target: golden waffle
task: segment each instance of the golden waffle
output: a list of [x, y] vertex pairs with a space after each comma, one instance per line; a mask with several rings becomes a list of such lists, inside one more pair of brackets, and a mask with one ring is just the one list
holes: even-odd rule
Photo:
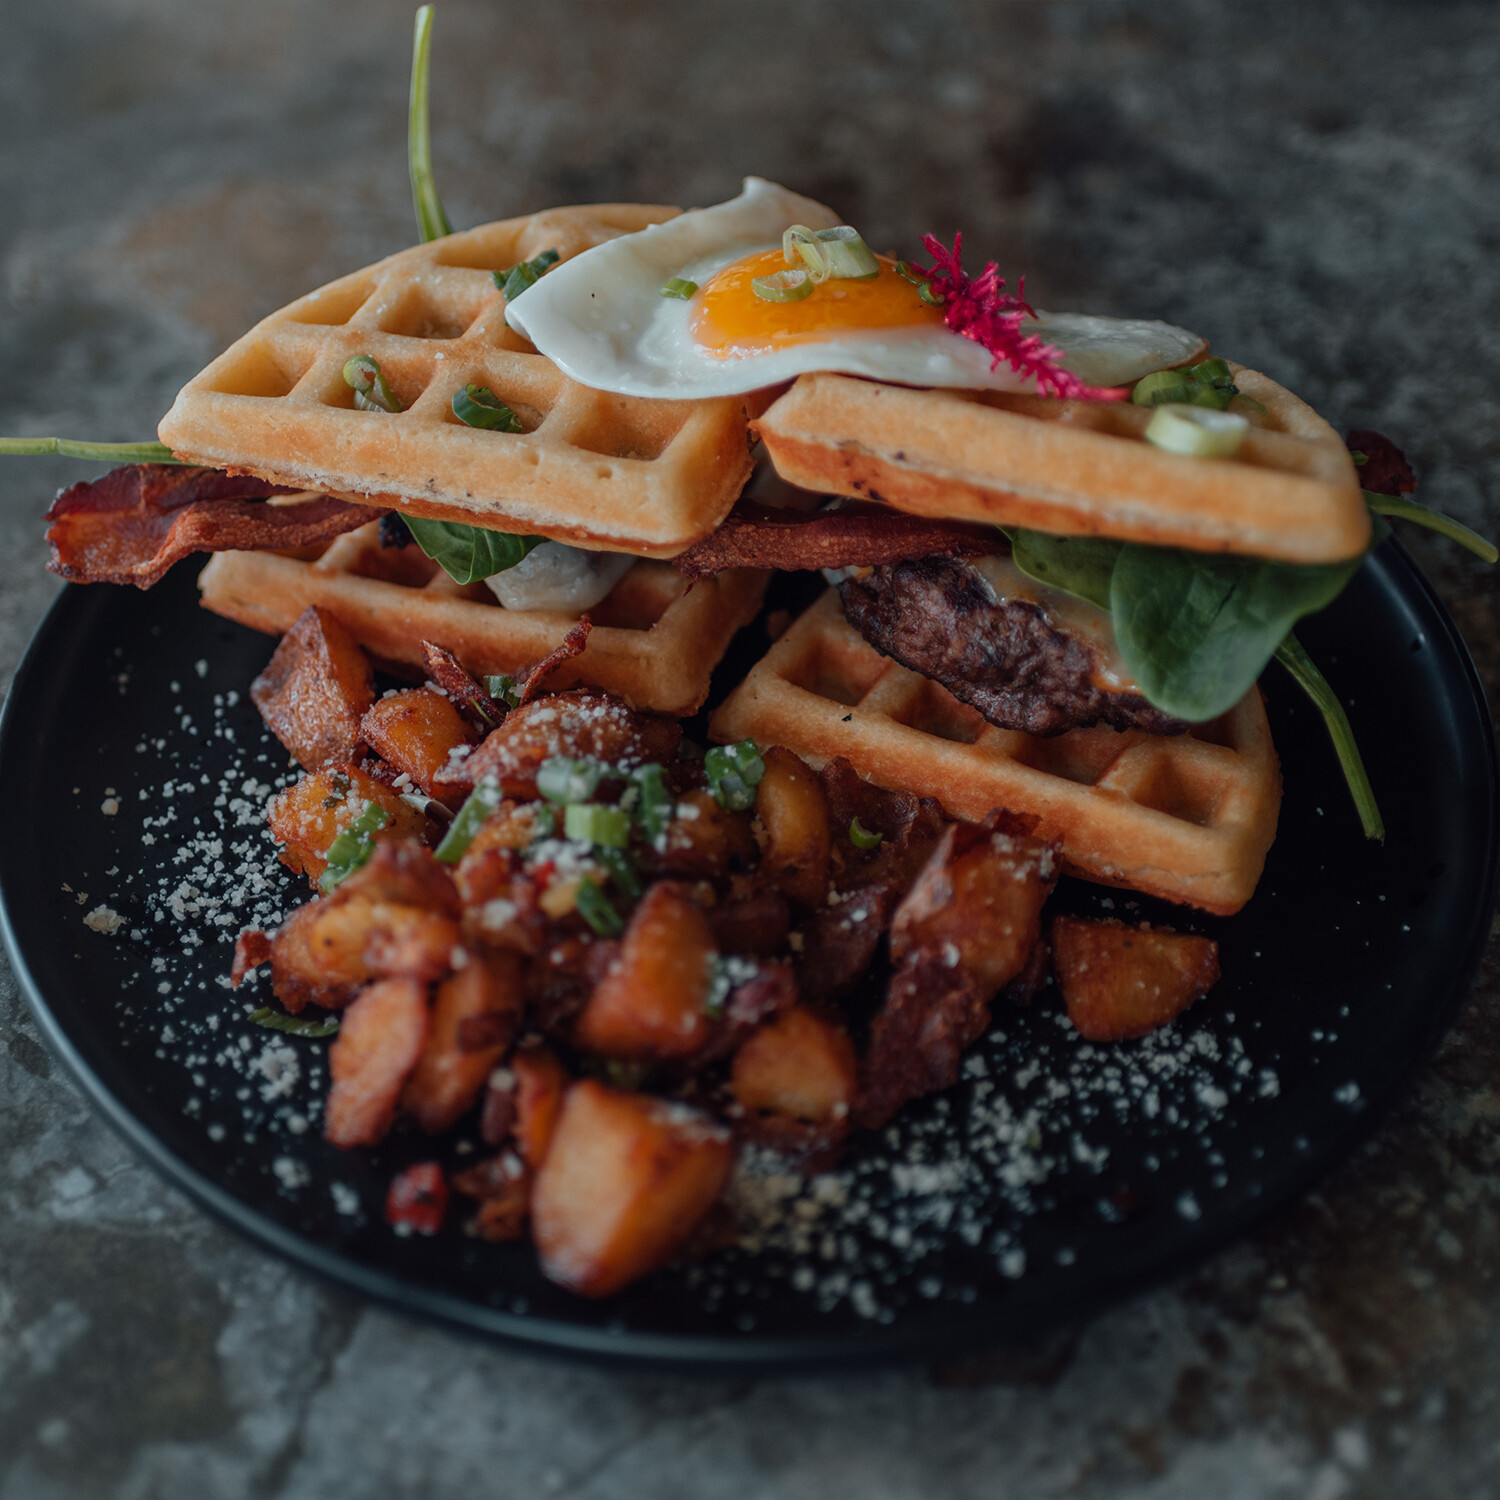
[[[489, 275], [556, 247], [565, 258], [597, 243], [672, 217], [678, 210], [638, 204], [558, 209], [483, 226], [409, 249], [313, 292], [261, 322], [185, 386], [159, 427], [160, 437], [181, 458], [419, 515], [556, 538], [600, 549], [668, 558], [713, 530], [741, 491], [750, 469], [744, 402], [736, 398], [687, 402], [642, 400], [596, 392], [569, 379], [505, 324], [505, 300]], [[468, 382], [486, 386], [515, 411], [528, 430], [518, 434], [468, 428], [453, 415], [450, 398]], [[398, 414], [356, 410], [341, 368], [356, 353], [374, 356], [406, 410]]]
[[1280, 775], [1259, 693], [1254, 689], [1229, 713], [1182, 736], [1163, 737], [1101, 728], [1077, 729], [1047, 740], [997, 728], [934, 682], [883, 657], [846, 622], [836, 593], [830, 590], [793, 625], [711, 718], [714, 738], [785, 745], [817, 765], [842, 755], [866, 778], [882, 786], [936, 797], [951, 815], [977, 821], [996, 806], [1038, 817], [1037, 836], [1060, 841], [1065, 864], [1077, 874], [1225, 914], [1237, 911], [1253, 892], [1275, 833], [1281, 793]]
[[759, 430], [776, 469], [788, 482], [814, 491], [879, 499], [916, 514], [1017, 526], [1063, 535], [1090, 535], [1209, 551], [1229, 551], [1301, 563], [1328, 562], [1354, 557], [1368, 545], [1371, 527], [1351, 457], [1333, 429], [1306, 404], [1262, 374], [1231, 365], [1238, 388], [1264, 406], [1234, 459], [1190, 457], [1167, 452], [1143, 440], [1153, 410], [1126, 402], [1087, 402], [1022, 395], [908, 389], [828, 374], [805, 375], [758, 419]]
[[[215, 553], [199, 579], [204, 606], [258, 630], [283, 634], [309, 605], [318, 604], [337, 617], [376, 659], [422, 669], [422, 640], [445, 645], [472, 674], [513, 673], [556, 648], [578, 616], [555, 611], [521, 611], [502, 608], [483, 583], [461, 586], [415, 548], [380, 549], [377, 526], [370, 525], [336, 539], [315, 559], [242, 551]], [[735, 632], [757, 614], [769, 574], [759, 570], [733, 570], [690, 585], [666, 562], [640, 561], [589, 614], [594, 624], [584, 653], [550, 675], [546, 686], [559, 689], [585, 682], [619, 694], [638, 706], [681, 716], [697, 710], [707, 694], [710, 675]]]

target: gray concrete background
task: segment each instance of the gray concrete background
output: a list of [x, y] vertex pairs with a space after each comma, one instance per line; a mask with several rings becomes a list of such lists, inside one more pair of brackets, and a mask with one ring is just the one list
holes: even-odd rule
[[[1471, 1497], [1500, 1493], [1500, 978], [1492, 952], [1465, 1016], [1409, 1101], [1323, 1190], [1193, 1276], [1101, 1318], [1072, 1343], [954, 1369], [741, 1384], [625, 1378], [539, 1362], [422, 1327], [326, 1291], [228, 1235], [132, 1159], [88, 1110], [38, 1041], [7, 973], [0, 973], [0, 1500], [455, 1495], [857, 1500], [903, 1497]], [[1409, 448], [1431, 502], [1499, 533], [1500, 29], [1489, 5], [817, 3], [444, 3], [437, 19], [434, 120], [439, 183], [458, 226], [567, 201], [717, 202], [750, 170], [832, 201], [878, 245], [963, 228], [973, 256], [997, 256], [1045, 304], [1172, 318], [1299, 391], [1339, 424], [1382, 428]], [[120, 439], [147, 435], [182, 381], [261, 314], [413, 238], [402, 148], [411, 7], [405, 0], [265, 0], [251, 7], [190, 0], [2, 0], [0, 21], [0, 431]], [[49, 460], [0, 463], [0, 673], [5, 681], [52, 594], [39, 516], [54, 488], [91, 470]], [[1466, 632], [1495, 701], [1500, 664], [1494, 576], [1448, 546], [1411, 542]]]

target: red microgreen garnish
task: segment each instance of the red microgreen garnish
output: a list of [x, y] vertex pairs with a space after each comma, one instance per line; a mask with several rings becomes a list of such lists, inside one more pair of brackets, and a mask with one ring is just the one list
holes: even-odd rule
[[1033, 378], [1043, 396], [1097, 400], [1121, 400], [1125, 390], [1091, 387], [1061, 366], [1062, 351], [1046, 343], [1039, 334], [1022, 334], [1022, 320], [1038, 316], [1024, 299], [1024, 276], [1015, 294], [1009, 292], [995, 262], [989, 262], [978, 278], [969, 277], [960, 264], [962, 236], [957, 233], [951, 251], [931, 233], [923, 237], [924, 248], [933, 258], [933, 266], [905, 268], [921, 279], [923, 300], [944, 307], [944, 321], [951, 330], [979, 344], [992, 355], [992, 371], [1004, 360], [1016, 373]]

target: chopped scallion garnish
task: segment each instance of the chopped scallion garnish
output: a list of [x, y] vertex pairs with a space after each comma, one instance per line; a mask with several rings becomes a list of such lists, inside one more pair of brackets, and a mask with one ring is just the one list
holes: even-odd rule
[[1144, 433], [1146, 440], [1167, 451], [1182, 455], [1200, 457], [1229, 457], [1238, 450], [1249, 427], [1247, 419], [1238, 414], [1179, 403], [1158, 406]]
[[801, 300], [810, 295], [814, 289], [814, 283], [808, 272], [801, 270], [789, 270], [751, 279], [753, 294], [763, 300], [779, 303], [789, 303]]
[[907, 261], [899, 260], [896, 267], [898, 275], [918, 288], [921, 300], [928, 305], [942, 307], [946, 305], [943, 297], [933, 290], [929, 279], [923, 275]]
[[519, 264], [503, 272], [499, 271], [491, 272], [494, 283], [503, 293], [507, 302], [512, 302], [529, 288], [559, 260], [560, 252], [553, 248], [542, 252], [530, 260]]
[[710, 790], [721, 806], [731, 811], [745, 811], [755, 803], [755, 790], [765, 773], [765, 763], [754, 740], [747, 739], [736, 744], [710, 748], [705, 755], [704, 766]]
[[690, 300], [698, 290], [698, 284], [688, 279], [680, 277], [672, 277], [662, 284], [660, 291], [660, 296], [685, 300]]
[[565, 807], [564, 828], [565, 837], [617, 849], [624, 848], [628, 842], [630, 822], [628, 814], [618, 807], [603, 804], [570, 802]]
[[1264, 413], [1264, 407], [1250, 398], [1241, 396], [1226, 361], [1214, 357], [1194, 365], [1153, 372], [1137, 382], [1131, 393], [1132, 404], [1156, 407], [1166, 404], [1186, 404], [1224, 411], [1237, 396], [1251, 409]]
[[295, 1017], [268, 1007], [262, 1007], [251, 1013], [248, 1019], [254, 1024], [291, 1035], [309, 1038], [321, 1038], [337, 1033], [340, 1023], [334, 1018], [319, 1021], [308, 1018]]
[[665, 832], [671, 820], [675, 804], [675, 798], [667, 779], [664, 766], [654, 763], [648, 763], [637, 768], [630, 779], [638, 790], [638, 798], [634, 813], [648, 839], [654, 841]]
[[579, 885], [575, 899], [576, 909], [596, 934], [607, 937], [618, 936], [624, 929], [624, 922], [599, 885], [585, 878]]
[[628, 853], [622, 848], [603, 846], [595, 849], [595, 858], [608, 873], [619, 890], [627, 897], [634, 898], [642, 895], [643, 885], [640, 876]]
[[427, 242], [452, 233], [452, 227], [444, 211], [436, 189], [432, 171], [429, 114], [429, 76], [432, 5], [423, 5], [416, 12], [409, 107], [408, 138], [409, 173], [416, 216], [422, 241]]
[[49, 438], [0, 438], [0, 455], [30, 456], [51, 455], [116, 463], [147, 463], [184, 464], [188, 461], [176, 458], [171, 449], [161, 442], [115, 443], [99, 443], [53, 437]]
[[833, 279], [870, 279], [879, 275], [879, 263], [859, 234], [852, 226], [843, 225], [818, 231], [816, 236], [828, 265], [828, 276]]
[[597, 761], [554, 756], [543, 761], [537, 772], [536, 783], [540, 796], [551, 802], [566, 804], [587, 802], [593, 795], [605, 773], [605, 766]]
[[484, 677], [485, 690], [490, 697], [498, 702], [503, 702], [510, 708], [518, 707], [520, 697], [520, 691], [513, 677], [505, 674], [491, 674]]
[[456, 864], [467, 850], [483, 823], [500, 805], [502, 794], [498, 785], [492, 778], [480, 781], [462, 806], [435, 852], [435, 858], [440, 862]]
[[864, 828], [857, 814], [851, 821], [848, 832], [850, 842], [857, 848], [863, 851], [870, 851], [879, 847], [883, 841], [883, 835], [878, 832], [869, 831]]
[[471, 428], [521, 434], [525, 429], [514, 411], [504, 403], [487, 387], [476, 384], [468, 384], [461, 390], [454, 393], [451, 402], [452, 411], [459, 420]]
[[390, 822], [390, 814], [377, 803], [367, 802], [360, 814], [335, 837], [325, 854], [327, 867], [318, 881], [319, 889], [327, 895], [371, 858], [374, 847], [374, 835]]
[[391, 388], [377, 360], [372, 356], [361, 354], [352, 357], [344, 364], [342, 372], [344, 381], [354, 392], [354, 405], [361, 410], [396, 414], [404, 410], [403, 405]]

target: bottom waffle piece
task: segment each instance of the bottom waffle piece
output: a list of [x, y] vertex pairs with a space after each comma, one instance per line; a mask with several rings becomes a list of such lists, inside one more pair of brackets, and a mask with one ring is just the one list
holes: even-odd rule
[[747, 738], [788, 747], [818, 766], [839, 755], [877, 785], [937, 798], [951, 815], [977, 821], [997, 806], [1038, 818], [1037, 836], [1060, 841], [1064, 864], [1076, 875], [1230, 915], [1252, 895], [1276, 830], [1281, 794], [1280, 773], [1260, 695], [1254, 689], [1228, 714], [1172, 738], [1092, 727], [1042, 739], [994, 727], [936, 683], [883, 657], [846, 622], [836, 593], [830, 590], [793, 625], [714, 714], [709, 729], [721, 742]]
[[[331, 612], [373, 656], [385, 663], [422, 669], [421, 641], [429, 640], [449, 648], [472, 674], [513, 673], [556, 648], [578, 617], [561, 612], [509, 610], [501, 606], [483, 583], [459, 585], [415, 547], [381, 549], [375, 524], [340, 537], [314, 558], [269, 553], [221, 552], [214, 556], [198, 579], [205, 607], [258, 630], [283, 634], [310, 604]], [[629, 570], [605, 599], [588, 611], [594, 626], [584, 652], [548, 677], [549, 689], [589, 684], [618, 694], [637, 706], [680, 716], [695, 712], [707, 695], [711, 673], [733, 637], [759, 610], [769, 573], [746, 569], [725, 572], [691, 585], [668, 564], [642, 560]]]

